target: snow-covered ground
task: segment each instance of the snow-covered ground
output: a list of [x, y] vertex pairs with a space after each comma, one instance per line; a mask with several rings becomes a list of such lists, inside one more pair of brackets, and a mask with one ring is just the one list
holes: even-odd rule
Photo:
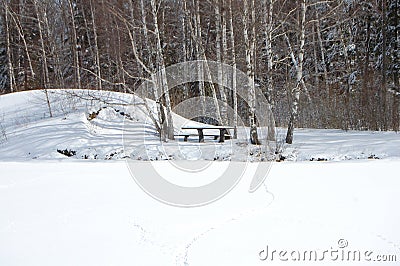
[[398, 265], [400, 257], [400, 214], [398, 210], [400, 180], [398, 176], [400, 165], [395, 159], [357, 162], [325, 162], [279, 163], [274, 164], [263, 188], [250, 195], [247, 190], [252, 171], [252, 165], [239, 184], [231, 193], [215, 203], [197, 208], [177, 208], [160, 203], [147, 195], [136, 185], [123, 162], [38, 162], [0, 163], [0, 265], [85, 265], [309, 265], [340, 265], [335, 255], [327, 254], [322, 262], [293, 262], [291, 258], [286, 262], [281, 261], [275, 253], [275, 259], [260, 260], [260, 252], [268, 247], [270, 252], [274, 250], [300, 251], [317, 250], [321, 260], [324, 250], [332, 251], [340, 250], [338, 242], [341, 238], [349, 242], [345, 251], [373, 252], [370, 257], [381, 255], [397, 255], [397, 263], [366, 262], [363, 256], [361, 262], [344, 262], [344, 265]]
[[[197, 137], [191, 137], [188, 142], [183, 142], [183, 137], [177, 137], [177, 141], [169, 143], [161, 143], [154, 126], [147, 115], [147, 111], [141, 99], [132, 95], [112, 92], [84, 91], [77, 90], [61, 91], [55, 90], [49, 92], [53, 116], [50, 119], [44, 91], [33, 91], [11, 94], [0, 97], [0, 141], [1, 145], [0, 160], [16, 161], [38, 159], [96, 159], [101, 160], [120, 159], [129, 157], [136, 160], [161, 160], [165, 159], [186, 160], [204, 159], [209, 160], [229, 160], [246, 161], [249, 148], [246, 141], [228, 141], [226, 145], [220, 145], [209, 136], [205, 145], [198, 146]], [[182, 133], [181, 127], [199, 124], [174, 114], [174, 123], [176, 135]], [[71, 158], [63, 155], [62, 151], [73, 152]], [[148, 100], [150, 107], [155, 109], [154, 101]], [[206, 133], [219, 134], [219, 131], [211, 130]], [[94, 112], [98, 114], [92, 120], [90, 116]], [[246, 136], [246, 129], [242, 129], [241, 135]], [[192, 130], [184, 133], [197, 133]]]
[[[294, 145], [269, 144], [279, 149], [286, 161], [274, 163], [263, 186], [253, 194], [248, 189], [258, 163], [250, 163], [238, 185], [223, 198], [211, 204], [195, 208], [180, 208], [166, 205], [148, 196], [133, 180], [124, 159], [145, 160], [167, 159], [184, 160], [204, 159], [221, 168], [226, 167], [227, 161], [258, 161], [253, 149], [246, 145], [245, 130], [240, 132], [240, 139], [219, 144], [210, 139], [200, 146], [195, 138], [186, 143], [179, 139], [161, 146], [153, 126], [146, 120], [146, 112], [140, 99], [120, 93], [83, 91], [50, 91], [50, 97], [54, 116], [50, 119], [43, 91], [33, 91], [0, 96], [0, 266], [19, 265], [171, 265], [341, 265], [400, 265], [400, 214], [397, 206], [400, 201], [400, 135], [393, 132], [369, 132], [302, 129], [296, 130]], [[190, 122], [175, 114], [176, 130]], [[347, 252], [361, 256], [358, 260], [342, 261]], [[162, 169], [171, 162], [161, 161], [152, 163]], [[303, 254], [317, 256], [318, 262], [302, 258]], [[60, 151], [75, 152], [72, 157], [64, 156]], [[89, 115], [99, 111], [95, 119], [88, 119]], [[283, 130], [278, 130], [278, 139], [282, 138]]]
[[[188, 143], [184, 143], [182, 137], [178, 137], [177, 141], [161, 144], [141, 99], [123, 93], [73, 90], [67, 91], [56, 91], [49, 91], [53, 115], [50, 119], [44, 91], [28, 91], [0, 96], [0, 160], [16, 161], [38, 159], [119, 159], [128, 157], [145, 160], [166, 159], [187, 160], [185, 159], [225, 160], [242, 161], [257, 160], [257, 151], [247, 145], [247, 129], [239, 129], [239, 140], [231, 140], [222, 145], [210, 138], [199, 147], [196, 137], [190, 138]], [[279, 150], [288, 161], [320, 160], [337, 161], [359, 159], [371, 159], [400, 158], [400, 134], [393, 132], [370, 132], [331, 130], [299, 129], [295, 131], [295, 141], [293, 145], [282, 145], [280, 140], [284, 139], [284, 129], [277, 129], [278, 143], [268, 143], [269, 148]], [[175, 131], [178, 135], [182, 126], [196, 123], [174, 114]], [[75, 155], [70, 158], [56, 151], [74, 151]], [[95, 119], [88, 119], [93, 112], [99, 112]]]

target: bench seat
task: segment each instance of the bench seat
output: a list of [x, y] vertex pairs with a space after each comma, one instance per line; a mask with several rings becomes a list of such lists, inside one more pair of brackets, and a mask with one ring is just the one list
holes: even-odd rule
[[[194, 137], [199, 137], [199, 135], [197, 134], [181, 133], [183, 134], [174, 135], [180, 137], [184, 137], [184, 142], [187, 142], [189, 137], [191, 136]], [[216, 140], [221, 136], [218, 134], [203, 134], [203, 136], [208, 137], [214, 137], [214, 140]], [[224, 135], [225, 139], [230, 139], [233, 137], [229, 134], [226, 134]]]

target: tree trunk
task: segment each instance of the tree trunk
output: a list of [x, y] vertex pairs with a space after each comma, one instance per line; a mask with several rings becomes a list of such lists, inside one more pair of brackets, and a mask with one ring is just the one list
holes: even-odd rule
[[[370, 61], [371, 31], [371, 25], [370, 18], [366, 18], [367, 22], [366, 30], [365, 51], [365, 58], [359, 58], [360, 67], [363, 73], [362, 82], [362, 88], [361, 93], [359, 110], [361, 111], [360, 115], [363, 121], [363, 126], [370, 127], [373, 123], [372, 115], [373, 115], [370, 111], [371, 107], [370, 104], [369, 80], [370, 78], [370, 69], [369, 65]], [[362, 63], [362, 68], [361, 66]]]
[[300, 19], [299, 23], [300, 27], [300, 34], [298, 54], [297, 59], [296, 59], [293, 51], [290, 44], [290, 41], [286, 34], [285, 35], [286, 40], [287, 40], [293, 64], [294, 64], [296, 72], [296, 83], [294, 87], [291, 92], [292, 96], [291, 111], [290, 117], [286, 139], [286, 143], [291, 144], [293, 143], [293, 134], [296, 122], [298, 117], [300, 96], [300, 87], [302, 83], [303, 77], [303, 64], [304, 56], [305, 34], [305, 26], [306, 4], [306, 0], [301, 0], [300, 7]]
[[[181, 12], [180, 16], [182, 35], [182, 49], [181, 62], [187, 62], [189, 57], [188, 58], [187, 37], [187, 33], [186, 35], [187, 27], [186, 23], [187, 11], [187, 0], [181, 0]], [[183, 86], [184, 90], [183, 94], [185, 99], [187, 99], [189, 95], [189, 88], [190, 88], [189, 84], [185, 83]], [[189, 71], [185, 63], [184, 74], [185, 76], [189, 76]]]
[[43, 83], [45, 95], [50, 117], [53, 117], [50, 101], [47, 89], [48, 89], [49, 83], [49, 79], [48, 68], [47, 59], [46, 48], [45, 48], [43, 32], [41, 22], [41, 17], [39, 12], [39, 8], [37, 0], [34, 0], [33, 2], [35, 10], [37, 21], [38, 26], [40, 43], [41, 47], [42, 60], [43, 66], [42, 64], [43, 72]]
[[381, 124], [380, 127], [381, 130], [387, 130], [388, 128], [387, 117], [387, 104], [386, 100], [387, 94], [387, 30], [388, 32], [387, 23], [387, 13], [386, 0], [382, 0], [382, 19], [381, 17], [382, 24], [382, 71], [381, 75], [382, 75], [380, 95], [380, 102], [381, 100], [380, 107], [381, 105], [380, 114], [380, 118], [379, 120]]
[[[394, 87], [395, 92], [393, 96], [392, 118], [392, 127], [394, 131], [398, 132], [400, 129], [400, 77], [400, 72], [395, 70], [393, 75], [394, 83]], [[399, 16], [398, 11], [395, 15], [394, 24], [395, 25], [399, 25]], [[394, 57], [394, 61], [396, 62], [400, 62], [400, 57], [398, 52], [396, 52]], [[395, 42], [394, 47], [394, 51], [399, 51], [400, 47], [399, 48], [400, 42]], [[399, 35], [400, 30], [398, 29], [395, 33], [394, 39], [399, 40], [400, 36]], [[398, 2], [396, 2], [395, 5], [395, 10], [399, 10]]]
[[[162, 140], [166, 140], [167, 139], [162, 137], [165, 135], [163, 132], [161, 121], [165, 120], [162, 115], [161, 110], [159, 102], [156, 107], [157, 111], [158, 121], [153, 114], [154, 113], [148, 102], [146, 97], [143, 95], [152, 95], [155, 100], [159, 99], [159, 97], [157, 89], [154, 89], [154, 86], [148, 86], [150, 82], [146, 82], [141, 86], [146, 86], [145, 91], [136, 95], [141, 97], [144, 103], [147, 112]], [[148, 56], [150, 68], [146, 66], [146, 65], [140, 57], [138, 51], [136, 41], [137, 40], [134, 29], [131, 30], [127, 22], [126, 26], [130, 40], [133, 54], [138, 65], [140, 69], [139, 73], [145, 71], [148, 75], [152, 75], [152, 66], [151, 57], [149, 54]], [[134, 25], [133, 22], [134, 8], [131, 0], [129, 5], [131, 16], [132, 21], [132, 25]], [[142, 10], [141, 14], [143, 21], [145, 21], [142, 16], [146, 16], [144, 9], [144, 5], [141, 5]], [[146, 32], [145, 36], [147, 38], [147, 27], [144, 23], [144, 32]], [[147, 39], [145, 37], [145, 42], [148, 44]], [[149, 87], [153, 88], [149, 91]], [[153, 83], [157, 84], [154, 80]], [[148, 45], [147, 49], [149, 49]], [[133, 92], [132, 90], [129, 91]]]
[[[198, 64], [201, 65], [198, 69], [198, 77], [202, 77], [207, 74], [207, 80], [212, 80], [212, 75], [211, 75], [209, 67], [207, 63], [207, 57], [205, 53], [205, 49], [203, 46], [201, 36], [200, 13], [199, 4], [199, 0], [195, 3], [196, 7], [196, 20], [195, 24], [197, 24], [197, 35], [193, 34], [194, 33], [193, 28], [189, 19], [189, 23], [192, 33], [192, 37], [196, 43], [197, 55], [197, 60], [203, 60], [205, 64]], [[216, 118], [218, 121], [222, 121], [219, 105], [215, 88], [214, 84], [210, 82], [209, 86], [210, 85], [212, 96], [216, 110]], [[200, 81], [199, 84], [199, 89], [202, 102], [202, 106], [205, 106], [204, 100], [205, 98], [204, 82]], [[202, 113], [205, 114], [205, 109]]]
[[[30, 54], [30, 51], [25, 37], [24, 28], [23, 28], [21, 23], [17, 17], [9, 12], [10, 15], [16, 26], [19, 36], [23, 43], [23, 49], [26, 55], [25, 67], [26, 69], [26, 63], [28, 64], [30, 75], [33, 80], [35, 76], [35, 75]], [[25, 70], [25, 85], [24, 83], [25, 89], [28, 89], [28, 76], [26, 72], [29, 72]], [[23, 60], [18, 60], [19, 63]], [[21, 66], [19, 66], [20, 70]], [[22, 49], [21, 46], [20, 49]], [[18, 58], [20, 58], [19, 55]]]
[[78, 38], [76, 29], [75, 18], [74, 14], [73, 7], [71, 0], [68, 0], [70, 16], [71, 16], [71, 26], [73, 42], [74, 65], [75, 66], [76, 84], [78, 88], [79, 89], [83, 88], [82, 87], [80, 69], [78, 43], [77, 38]]
[[225, 89], [223, 85], [224, 80], [223, 75], [222, 61], [221, 48], [221, 37], [222, 39], [221, 32], [221, 17], [220, 10], [219, 1], [216, 1], [214, 4], [216, 27], [216, 50], [217, 62], [219, 63], [217, 67], [218, 77], [218, 89], [220, 94], [220, 98], [222, 102], [222, 106], [220, 106], [220, 110], [221, 116], [222, 121], [218, 121], [223, 125], [227, 125], [227, 100], [225, 92]]
[[[191, 35], [196, 38], [194, 38], [196, 54], [196, 59], [199, 60], [203, 60], [202, 39], [202, 29], [201, 25], [200, 6], [200, 0], [193, 0], [193, 5], [195, 6], [195, 10], [194, 29], [195, 34]], [[206, 97], [205, 86], [204, 81], [200, 80], [198, 83], [199, 88], [199, 94], [201, 99], [202, 114], [204, 115], [206, 114], [205, 105], [205, 95]], [[204, 78], [204, 71], [203, 66], [202, 64], [198, 64], [197, 74], [200, 79]], [[193, 27], [191, 30], [192, 34], [193, 32]]]
[[400, 87], [399, 82], [395, 82], [398, 84], [396, 85], [399, 91], [393, 95], [392, 120], [392, 127], [394, 131], [398, 132], [400, 129], [399, 125], [400, 115]]
[[[320, 90], [319, 73], [319, 66], [317, 50], [317, 46], [315, 45], [313, 45], [314, 67], [314, 77], [315, 83], [314, 85], [318, 91]], [[312, 26], [312, 40], [313, 44], [317, 44], [315, 36], [316, 34], [316, 28], [314, 24]]]
[[8, 71], [9, 81], [9, 85], [10, 91], [11, 93], [15, 91], [15, 84], [14, 69], [11, 54], [10, 30], [9, 21], [8, 17], [9, 17], [8, 5], [6, 1], [5, 4], [5, 23], [4, 21], [6, 32], [6, 41], [7, 57]]
[[157, 64], [159, 77], [161, 82], [159, 84], [164, 95], [166, 108], [167, 138], [174, 141], [174, 129], [172, 115], [172, 111], [169, 91], [166, 73], [162, 47], [160, 33], [158, 24], [157, 11], [156, 0], [150, 0], [154, 26], [154, 33], [156, 38], [157, 48]]
[[235, 41], [234, 32], [233, 19], [232, 4], [232, 0], [228, 0], [229, 2], [229, 7], [228, 5], [229, 13], [229, 17], [230, 39], [231, 46], [232, 60], [232, 66], [233, 70], [232, 75], [232, 91], [233, 103], [234, 115], [233, 120], [234, 130], [234, 134], [233, 138], [237, 140], [238, 134], [237, 130], [238, 124], [238, 108], [237, 87], [237, 72], [236, 67], [237, 69], [236, 60]]
[[250, 8], [252, 11], [251, 17], [252, 35], [250, 40], [249, 31], [249, 7], [248, 0], [244, 0], [244, 17], [243, 15], [244, 33], [245, 50], [246, 58], [246, 65], [248, 81], [248, 100], [250, 115], [249, 119], [250, 131], [250, 140], [251, 144], [258, 145], [260, 144], [258, 137], [256, 121], [255, 110], [255, 91], [254, 68], [254, 60], [255, 38], [254, 34], [255, 32], [255, 27], [254, 23], [255, 18], [254, 13], [254, 0], [251, 0], [252, 4]]
[[326, 61], [325, 56], [325, 49], [323, 45], [323, 42], [321, 33], [319, 17], [318, 10], [316, 10], [316, 28], [318, 40], [318, 42], [321, 54], [321, 63], [323, 70], [324, 74], [324, 78], [325, 90], [327, 94], [328, 98], [328, 101], [331, 97], [331, 93], [329, 87], [328, 78], [328, 74]]
[[[272, 115], [274, 110], [275, 104], [273, 94], [273, 79], [272, 75], [273, 71], [272, 44], [273, 19], [273, 0], [263, 0], [264, 10], [264, 15], [263, 20], [265, 33], [265, 48], [266, 52], [267, 72], [267, 78], [266, 76], [267, 84], [267, 100], [269, 104], [271, 109]], [[268, 127], [267, 138], [269, 140], [275, 140], [275, 125], [271, 125]]]
[[102, 90], [102, 78], [100, 60], [100, 56], [98, 43], [98, 39], [97, 28], [95, 18], [95, 8], [92, 0], [90, 0], [90, 5], [92, 21], [93, 32], [94, 38], [94, 43], [95, 55], [97, 78], [96, 76], [97, 81], [97, 85], [99, 90]]
[[274, 106], [274, 102], [272, 94], [273, 94], [273, 83], [272, 70], [273, 66], [272, 49], [272, 43], [273, 17], [272, 19], [273, 13], [273, 0], [263, 0], [264, 10], [264, 17], [263, 17], [265, 41], [266, 58], [267, 68], [267, 100], [273, 110]]

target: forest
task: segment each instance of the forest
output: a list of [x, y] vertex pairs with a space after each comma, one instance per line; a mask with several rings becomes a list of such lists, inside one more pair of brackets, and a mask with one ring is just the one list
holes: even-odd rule
[[[77, 89], [106, 90], [132, 93], [153, 74], [168, 66], [183, 62], [197, 60], [209, 60], [224, 63], [242, 71], [249, 76], [249, 90], [259, 88], [267, 99], [274, 115], [276, 126], [292, 128], [335, 128], [347, 130], [399, 130], [400, 82], [400, 0], [156, 0], [2, 0], [0, 12], [0, 94], [37, 89]], [[253, 107], [222, 86], [205, 82], [193, 82], [164, 94], [163, 101], [168, 114], [171, 108], [188, 97], [207, 96], [217, 98], [250, 119], [246, 124], [252, 124]], [[291, 143], [293, 136], [287, 135], [286, 142]]]

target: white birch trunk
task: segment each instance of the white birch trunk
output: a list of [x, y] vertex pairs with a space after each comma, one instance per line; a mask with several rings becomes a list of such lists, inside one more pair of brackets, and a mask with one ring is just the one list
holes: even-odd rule
[[324, 77], [325, 91], [327, 92], [328, 98], [329, 99], [331, 95], [331, 93], [329, 87], [328, 79], [328, 75], [325, 53], [325, 49], [323, 45], [323, 43], [320, 26], [319, 15], [317, 10], [316, 13], [316, 27], [318, 42], [321, 54], [321, 64], [323, 69]]
[[[186, 0], [180, 0], [182, 1], [181, 6], [181, 20], [182, 40], [182, 56], [181, 61], [186, 62], [188, 58], [187, 45], [186, 46], [187, 38], [186, 32], [187, 28], [186, 22], [187, 12], [187, 4]], [[185, 99], [187, 98], [189, 94], [189, 89], [190, 87], [187, 83], [183, 85], [184, 89], [184, 95]], [[189, 71], [185, 64], [184, 73], [184, 75], [187, 76], [189, 75]]]
[[217, 67], [218, 77], [218, 88], [222, 105], [220, 108], [220, 112], [221, 118], [223, 120], [218, 121], [223, 125], [227, 125], [227, 100], [223, 85], [222, 85], [224, 81], [223, 76], [222, 60], [221, 49], [221, 16], [220, 11], [219, 0], [214, 3], [215, 8], [214, 9], [215, 13], [216, 29], [216, 50], [217, 62], [219, 63]]
[[273, 16], [273, 1], [271, 0], [265, 0], [263, 1], [264, 7], [264, 19], [265, 41], [266, 58], [267, 66], [267, 99], [272, 109], [273, 109], [274, 105], [272, 94], [273, 94], [273, 85], [272, 70], [273, 66], [272, 49], [272, 44]]
[[[202, 60], [202, 51], [200, 45], [202, 41], [202, 34], [201, 21], [200, 12], [199, 1], [201, 0], [193, 0], [193, 5], [195, 6], [196, 12], [195, 10], [194, 28], [194, 30], [192, 26], [191, 32], [195, 32], [194, 37], [195, 35], [195, 40], [196, 59], [198, 60]], [[198, 85], [199, 87], [199, 93], [201, 98], [201, 102], [203, 114], [205, 114], [205, 109], [204, 111], [205, 105], [205, 91], [204, 82], [200, 80]], [[202, 64], [198, 64], [198, 70], [197, 68], [198, 73], [198, 77], [204, 77], [204, 70], [202, 66]], [[190, 24], [190, 19], [189, 22]]]
[[[259, 145], [260, 143], [258, 139], [255, 111], [255, 93], [254, 70], [254, 60], [255, 36], [249, 36], [249, 7], [248, 0], [244, 0], [244, 13], [243, 17], [244, 33], [245, 50], [246, 58], [246, 65], [248, 81], [248, 102], [250, 114], [249, 120], [250, 130], [250, 141], [252, 144]], [[251, 21], [252, 27], [251, 31], [252, 35], [255, 34], [255, 27], [254, 23], [255, 17], [254, 4], [254, 0], [252, 0], [252, 4], [250, 8], [252, 8], [251, 15]]]
[[19, 36], [22, 40], [24, 48], [24, 49], [27, 59], [31, 76], [33, 78], [35, 77], [35, 73], [33, 69], [32, 61], [30, 55], [28, 46], [26, 40], [23, 27], [22, 26], [20, 22], [15, 16], [15, 15], [9, 12], [10, 15], [17, 27], [16, 27], [18, 31], [19, 35]]
[[[196, 6], [196, 17], [197, 31], [197, 35], [193, 34], [193, 28], [189, 19], [189, 23], [192, 33], [192, 37], [196, 43], [196, 45], [198, 60], [204, 60], [205, 64], [204, 63], [204, 68], [199, 66], [198, 71], [198, 77], [202, 77], [207, 74], [207, 80], [212, 80], [212, 76], [208, 65], [204, 47], [203, 46], [201, 36], [200, 14], [199, 5], [199, 0], [194, 3]], [[218, 121], [222, 121], [219, 105], [216, 92], [215, 87], [212, 82], [208, 85], [210, 85], [212, 96], [216, 110], [216, 118]], [[204, 87], [200, 87], [200, 94], [202, 101], [203, 107], [204, 105], [205, 90]], [[204, 82], [200, 81], [199, 84], [200, 86], [204, 85]], [[201, 65], [203, 64], [198, 64]]]
[[70, 16], [71, 16], [71, 21], [73, 43], [74, 47], [73, 46], [74, 58], [75, 72], [76, 76], [78, 89], [80, 89], [82, 88], [81, 81], [80, 68], [79, 59], [78, 46], [77, 39], [77, 35], [75, 21], [72, 3], [71, 0], [68, 0]]
[[314, 46], [313, 44], [314, 68], [314, 72], [315, 86], [318, 90], [320, 89], [319, 80], [319, 69], [318, 65], [319, 65], [318, 61], [317, 46], [315, 45], [316, 43], [316, 37], [315, 39], [316, 32], [316, 28], [314, 24], [312, 26], [312, 39]]
[[92, 0], [90, 0], [90, 7], [91, 11], [92, 23], [94, 38], [94, 45], [95, 53], [96, 67], [97, 77], [98, 89], [101, 90], [102, 90], [102, 78], [100, 62], [100, 58], [98, 42], [98, 37], [96, 24], [95, 17], [95, 13], [94, 6]]
[[238, 108], [237, 87], [237, 73], [236, 66], [237, 68], [236, 61], [235, 39], [234, 34], [233, 18], [232, 5], [232, 0], [228, 0], [229, 2], [229, 7], [228, 5], [229, 13], [229, 20], [230, 36], [230, 40], [232, 56], [232, 65], [233, 69], [232, 76], [232, 89], [233, 103], [234, 115], [233, 120], [234, 130], [234, 134], [233, 139], [237, 139], [238, 116]]
[[294, 87], [291, 92], [292, 95], [291, 112], [286, 139], [286, 143], [291, 144], [293, 143], [293, 135], [295, 124], [297, 121], [299, 109], [300, 93], [300, 86], [302, 85], [303, 75], [304, 48], [305, 42], [305, 26], [306, 4], [306, 0], [301, 0], [300, 7], [300, 19], [299, 23], [300, 27], [300, 40], [297, 61], [293, 51], [291, 47], [289, 39], [285, 33], [285, 37], [288, 43], [289, 48], [291, 57], [294, 65], [295, 65], [296, 75], [296, 83]]
[[162, 92], [164, 93], [166, 109], [167, 136], [167, 139], [174, 140], [174, 129], [172, 115], [172, 111], [169, 91], [168, 89], [167, 78], [165, 70], [165, 65], [164, 61], [162, 48], [161, 44], [161, 40], [157, 16], [157, 8], [155, 0], [150, 0], [154, 26], [154, 33], [156, 38], [157, 48], [157, 60], [158, 72], [160, 77]]
[[42, 31], [41, 17], [39, 11], [38, 3], [37, 0], [34, 0], [33, 2], [36, 14], [39, 33], [40, 44], [41, 46], [42, 59], [43, 67], [42, 65], [43, 71], [43, 75], [44, 75], [43, 79], [44, 89], [45, 95], [50, 117], [53, 117], [50, 101], [47, 89], [48, 89], [49, 83], [49, 77], [47, 61], [47, 56], [44, 42], [43, 29]]
[[6, 39], [7, 59], [8, 69], [9, 81], [10, 91], [11, 93], [15, 91], [15, 84], [14, 69], [11, 56], [11, 44], [10, 40], [11, 36], [10, 37], [9, 18], [9, 14], [8, 5], [9, 4], [5, 3], [5, 21], [6, 35]]
[[[156, 108], [157, 112], [158, 120], [156, 118], [153, 111], [145, 97], [141, 97], [144, 96], [140, 94], [136, 96], [139, 96], [143, 100], [146, 110], [156, 129], [159, 133], [162, 140], [166, 140], [163, 137], [163, 133], [160, 122], [162, 120], [161, 117], [160, 105], [158, 104]], [[151, 69], [147, 67], [140, 57], [138, 51], [136, 43], [136, 38], [134, 29], [131, 30], [126, 22], [126, 26], [131, 43], [132, 50], [136, 61], [141, 68], [149, 75], [153, 74]], [[147, 86], [145, 93], [143, 94], [153, 94], [154, 99], [158, 99], [158, 93], [156, 89], [154, 89], [150, 92]], [[130, 0], [130, 5], [129, 5], [131, 16], [132, 21], [132, 25], [134, 25], [133, 22], [134, 9], [133, 4]], [[145, 11], [142, 9], [142, 21], [146, 21], [145, 18], [143, 19], [146, 15]], [[147, 27], [144, 23], [144, 32], [146, 32], [145, 36], [147, 37]], [[141, 5], [141, 8], [144, 9], [144, 5]], [[147, 43], [147, 38], [145, 38], [145, 42]], [[148, 85], [147, 81], [145, 84]], [[149, 58], [150, 60], [150, 55]]]
[[[264, 28], [266, 57], [267, 69], [267, 78], [266, 76], [267, 84], [267, 100], [271, 108], [271, 112], [270, 116], [272, 116], [272, 112], [274, 111], [275, 104], [273, 94], [273, 81], [272, 72], [273, 68], [272, 47], [272, 42], [273, 20], [273, 0], [263, 0], [264, 10]], [[274, 123], [270, 123], [268, 127], [267, 138], [269, 140], [275, 140], [275, 127]], [[272, 117], [268, 118], [273, 121]]]

